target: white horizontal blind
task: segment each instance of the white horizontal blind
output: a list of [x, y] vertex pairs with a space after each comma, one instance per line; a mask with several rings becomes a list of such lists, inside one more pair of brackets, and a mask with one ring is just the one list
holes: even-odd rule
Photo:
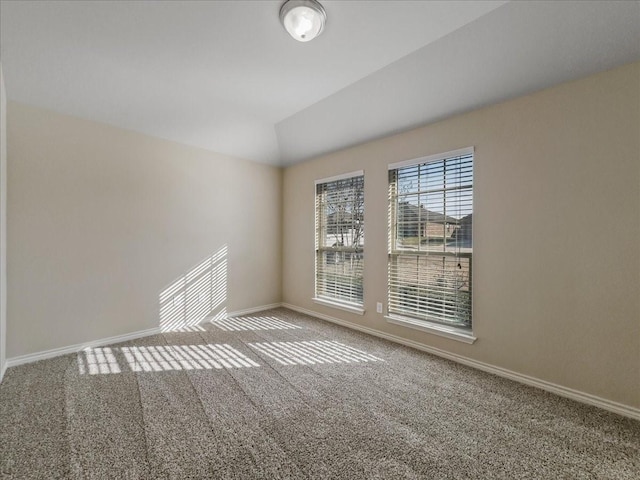
[[388, 305], [389, 313], [465, 328], [471, 328], [472, 318], [472, 251], [473, 185], [473, 150], [466, 150], [451, 156], [446, 154], [439, 158], [430, 157], [429, 161], [400, 166], [389, 171], [389, 222]]
[[361, 306], [363, 302], [362, 280], [364, 256], [364, 175], [355, 176], [316, 184], [316, 297]]

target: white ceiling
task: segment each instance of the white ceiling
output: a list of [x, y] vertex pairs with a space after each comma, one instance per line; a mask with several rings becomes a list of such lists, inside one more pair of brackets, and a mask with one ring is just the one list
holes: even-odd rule
[[640, 59], [640, 2], [368, 1], [322, 1], [329, 17], [324, 33], [311, 43], [298, 43], [289, 37], [279, 23], [278, 12], [282, 1], [142, 2], [17, 2], [1, 0], [0, 8], [1, 24], [0, 51], [8, 98], [238, 157], [279, 165], [289, 164], [581, 76]]

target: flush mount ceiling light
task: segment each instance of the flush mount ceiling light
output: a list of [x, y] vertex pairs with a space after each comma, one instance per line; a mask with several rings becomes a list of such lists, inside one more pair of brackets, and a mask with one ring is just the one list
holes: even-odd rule
[[281, 22], [289, 34], [295, 39], [301, 42], [307, 42], [318, 36], [323, 30], [326, 20], [326, 12], [320, 3], [316, 0], [287, 0], [282, 6], [280, 10], [280, 18]]

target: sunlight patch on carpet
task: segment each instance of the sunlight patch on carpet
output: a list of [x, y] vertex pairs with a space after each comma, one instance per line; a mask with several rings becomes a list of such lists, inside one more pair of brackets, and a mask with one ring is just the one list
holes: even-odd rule
[[336, 341], [299, 341], [297, 342], [268, 342], [252, 343], [248, 344], [250, 347], [271, 358], [283, 365], [296, 365], [332, 363], [351, 363], [383, 361], [382, 359], [357, 349], [345, 345]]
[[112, 374], [124, 372], [155, 372], [185, 370], [224, 369], [259, 367], [259, 364], [236, 349], [226, 344], [198, 344], [194, 345], [167, 345], [122, 347], [118, 348], [106, 347], [88, 348], [78, 354], [78, 365], [80, 373], [92, 375], [101, 374]]
[[272, 316], [245, 316], [243, 317], [232, 317], [212, 320], [211, 323], [217, 327], [225, 331], [243, 331], [274, 330], [295, 329], [299, 329], [303, 327], [289, 323]]
[[77, 359], [80, 373], [83, 374], [89, 373], [91, 375], [117, 373], [121, 373], [121, 368], [114, 354], [114, 349], [107, 347], [102, 348], [95, 348], [87, 349], [79, 354]]

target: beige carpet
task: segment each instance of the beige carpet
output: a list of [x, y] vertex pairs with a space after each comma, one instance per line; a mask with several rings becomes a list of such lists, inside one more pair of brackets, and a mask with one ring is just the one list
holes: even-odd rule
[[278, 309], [207, 325], [201, 330], [167, 333], [9, 369], [0, 388], [0, 472], [2, 478], [145, 479], [402, 479], [579, 478], [640, 479], [640, 423], [422, 353], [283, 309]]

